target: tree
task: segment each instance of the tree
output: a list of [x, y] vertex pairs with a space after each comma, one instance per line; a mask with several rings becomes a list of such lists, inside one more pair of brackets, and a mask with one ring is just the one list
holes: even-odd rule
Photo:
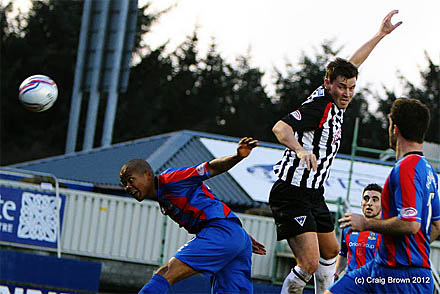
[[[416, 86], [404, 77], [400, 76], [401, 81], [405, 84], [405, 89], [403, 97], [407, 97], [419, 99], [423, 103], [430, 109], [431, 120], [429, 128], [424, 140], [426, 141], [440, 144], [440, 132], [439, 134], [440, 121], [440, 66], [435, 64], [434, 63], [427, 54], [425, 54], [428, 65], [428, 68], [420, 73], [422, 80], [421, 87]], [[397, 98], [393, 92], [386, 90], [386, 99], [378, 99], [379, 105], [378, 111], [381, 113], [382, 126], [386, 129], [388, 125], [388, 120], [387, 115], [389, 114], [392, 104]]]

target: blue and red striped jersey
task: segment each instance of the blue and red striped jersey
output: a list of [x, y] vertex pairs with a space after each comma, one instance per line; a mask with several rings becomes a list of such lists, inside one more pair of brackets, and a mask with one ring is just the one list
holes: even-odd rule
[[353, 232], [349, 226], [343, 229], [341, 237], [341, 249], [339, 254], [347, 258], [347, 272], [354, 270], [364, 265], [368, 262], [374, 259], [377, 250], [381, 239], [381, 235], [377, 233], [370, 231], [357, 232]]
[[430, 268], [429, 253], [430, 255], [430, 239], [431, 225], [432, 221], [440, 220], [440, 206], [438, 188], [438, 178], [436, 172], [427, 160], [423, 156], [422, 152], [411, 152], [396, 162], [385, 183], [382, 195], [382, 219], [388, 219], [394, 217], [407, 221], [418, 221], [421, 225], [419, 231], [413, 235], [403, 235], [399, 236], [383, 235], [380, 246], [380, 250], [376, 256], [376, 261], [381, 264], [393, 267], [404, 266], [410, 266]]
[[206, 162], [195, 166], [176, 169], [171, 168], [160, 174], [157, 178], [157, 199], [161, 207], [162, 213], [169, 216], [182, 227], [183, 227], [190, 233], [194, 234], [198, 233], [209, 220], [216, 219], [234, 218], [239, 222], [238, 218], [227, 205], [217, 199], [210, 189], [202, 182], [210, 177], [208, 169], [208, 163]]

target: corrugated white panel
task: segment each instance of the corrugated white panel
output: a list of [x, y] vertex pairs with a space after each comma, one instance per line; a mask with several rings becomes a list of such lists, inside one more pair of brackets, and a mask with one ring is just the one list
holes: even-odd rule
[[166, 217], [166, 230], [164, 247], [163, 254], [164, 252], [163, 259], [163, 263], [167, 262], [176, 252], [176, 251], [188, 241], [195, 236], [191, 234], [188, 234], [186, 230], [178, 226], [178, 224], [168, 217]]
[[431, 267], [436, 269], [439, 274], [440, 274], [440, 241], [434, 241], [431, 245], [430, 259], [431, 261]]
[[160, 260], [164, 218], [161, 215], [156, 203], [148, 201], [141, 204], [132, 199], [109, 196], [100, 194], [76, 191], [62, 189], [62, 193], [67, 195], [67, 201], [65, 211], [62, 242], [62, 251], [69, 253], [147, 263], [152, 264], [159, 264]]
[[271, 278], [273, 269], [274, 257], [276, 241], [276, 230], [273, 218], [266, 217], [241, 214], [237, 214], [242, 222], [245, 229], [254, 239], [265, 246], [266, 250], [266, 254], [265, 256], [253, 254], [252, 263], [252, 276], [256, 278]]
[[[254, 254], [252, 261], [252, 277], [266, 279], [271, 278], [273, 267], [276, 237], [276, 234], [274, 222], [272, 218], [242, 214], [236, 214], [242, 222], [245, 229], [255, 240], [265, 245], [267, 253], [267, 255], [263, 256]], [[167, 261], [175, 254], [177, 250], [193, 237], [195, 235], [188, 234], [185, 230], [181, 228], [173, 221], [169, 218], [167, 218], [166, 237], [164, 247], [164, 253], [163, 264]]]

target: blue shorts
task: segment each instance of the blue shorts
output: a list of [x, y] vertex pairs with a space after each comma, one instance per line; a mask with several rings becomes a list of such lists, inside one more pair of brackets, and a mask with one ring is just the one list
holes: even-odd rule
[[426, 268], [410, 267], [389, 267], [377, 264], [374, 260], [361, 267], [346, 274], [332, 286], [328, 290], [335, 294], [342, 293], [383, 293], [390, 294], [394, 293], [398, 294], [433, 293], [434, 287], [432, 274], [430, 269]]
[[211, 221], [192, 239], [179, 249], [175, 255], [175, 257], [197, 271], [210, 276], [213, 278], [213, 287], [214, 293], [225, 293], [236, 294], [253, 293], [253, 287], [251, 278], [252, 248], [250, 237], [238, 222], [234, 220], [219, 219]]

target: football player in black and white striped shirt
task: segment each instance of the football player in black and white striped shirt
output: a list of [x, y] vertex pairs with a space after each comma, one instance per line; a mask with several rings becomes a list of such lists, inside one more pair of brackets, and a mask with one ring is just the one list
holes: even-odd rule
[[286, 146], [283, 157], [274, 167], [274, 171], [279, 179], [274, 184], [270, 193], [269, 201], [276, 224], [278, 240], [286, 239], [296, 258], [297, 264], [284, 281], [281, 293], [301, 293], [313, 274], [315, 274], [315, 293], [323, 293], [333, 282], [336, 257], [339, 251], [339, 246], [334, 229], [334, 222], [324, 199], [324, 189], [323, 185], [329, 174], [329, 170], [340, 145], [343, 119], [343, 115], [353, 96], [358, 74], [358, 67], [363, 63], [380, 40], [397, 28], [402, 23], [391, 24], [391, 18], [399, 11], [393, 10], [383, 19], [379, 31], [368, 41], [358, 49], [348, 61], [338, 58], [327, 66], [324, 84], [320, 87], [298, 108], [277, 122], [273, 128], [274, 133], [280, 143]]

